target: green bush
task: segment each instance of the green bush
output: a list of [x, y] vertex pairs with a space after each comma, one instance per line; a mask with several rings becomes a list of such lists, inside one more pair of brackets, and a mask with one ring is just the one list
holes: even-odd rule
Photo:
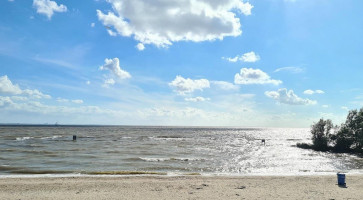
[[328, 144], [330, 142], [331, 134], [330, 132], [334, 126], [333, 125], [331, 121], [332, 120], [327, 119], [329, 120], [320, 119], [317, 123], [313, 124], [311, 128], [312, 137], [313, 147], [316, 150], [322, 151], [326, 151], [329, 149]]
[[[332, 150], [335, 152], [345, 152], [350, 153], [363, 154], [363, 107], [359, 111], [355, 110], [351, 110], [348, 114], [345, 123], [339, 128], [333, 126], [331, 120], [327, 120], [321, 119], [316, 123], [311, 126], [311, 130], [312, 138], [313, 145], [310, 145], [302, 143], [298, 143], [296, 147], [307, 149], [312, 149], [320, 151], [325, 151]], [[333, 130], [339, 130], [332, 134], [331, 131]], [[334, 145], [332, 147], [328, 145]]]
[[353, 146], [354, 141], [353, 134], [351, 130], [347, 127], [343, 125], [339, 130], [336, 135], [335, 134], [332, 138], [332, 140], [335, 144], [334, 147], [335, 151], [340, 152], [349, 152], [351, 149], [352, 144]]
[[297, 143], [296, 146], [303, 149], [312, 149], [313, 148], [312, 145], [311, 145], [304, 143]]
[[346, 122], [342, 125], [340, 129], [334, 137], [332, 137], [332, 140], [335, 145], [334, 147], [337, 151], [342, 152], [347, 152], [351, 151], [360, 152], [362, 151], [363, 143], [363, 108], [358, 111], [357, 110], [353, 110], [349, 111], [348, 116], [347, 114]]

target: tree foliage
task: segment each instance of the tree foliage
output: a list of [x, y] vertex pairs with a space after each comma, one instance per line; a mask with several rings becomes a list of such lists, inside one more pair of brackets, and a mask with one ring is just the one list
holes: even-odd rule
[[331, 136], [331, 131], [333, 127], [333, 125], [332, 121], [328, 119], [329, 120], [320, 119], [318, 122], [312, 125], [311, 130], [312, 135], [313, 147], [314, 149], [324, 151], [328, 150], [328, 147], [329, 139]]
[[341, 127], [334, 138], [332, 138], [335, 145], [336, 150], [341, 151], [348, 151], [352, 149], [356, 151], [362, 151], [363, 143], [363, 108], [358, 111], [356, 110], [350, 110], [347, 116], [346, 121]]
[[[321, 119], [316, 123], [311, 126], [311, 130], [312, 138], [313, 145], [309, 147], [316, 150], [323, 151], [331, 150], [337, 152], [344, 152], [359, 153], [363, 154], [363, 107], [359, 110], [351, 110], [348, 114], [345, 122], [339, 127], [334, 127], [334, 126], [331, 120], [327, 120]], [[298, 144], [297, 147], [306, 148], [310, 145], [304, 144]]]

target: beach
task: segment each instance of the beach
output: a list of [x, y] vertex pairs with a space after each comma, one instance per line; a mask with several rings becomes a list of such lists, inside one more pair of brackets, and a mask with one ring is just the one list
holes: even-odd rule
[[112, 199], [358, 199], [363, 199], [363, 175], [346, 175], [346, 187], [338, 187], [336, 176], [331, 175], [321, 176], [242, 176], [238, 177], [220, 176], [99, 176], [61, 177], [23, 178], [0, 178], [0, 199]]

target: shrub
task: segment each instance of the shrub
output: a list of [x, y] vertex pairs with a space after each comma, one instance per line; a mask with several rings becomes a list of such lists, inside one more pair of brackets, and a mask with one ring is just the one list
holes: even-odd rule
[[299, 148], [306, 149], [312, 149], [312, 145], [310, 145], [306, 143], [298, 143], [295, 145]]
[[354, 142], [353, 134], [351, 130], [347, 127], [344, 124], [337, 133], [337, 134], [332, 137], [332, 142], [333, 140], [335, 144], [334, 146], [334, 150], [338, 152], [350, 152], [352, 146]]
[[331, 138], [331, 134], [330, 131], [332, 130], [333, 126], [332, 122], [328, 119], [329, 120], [320, 119], [318, 122], [312, 125], [311, 130], [312, 135], [313, 147], [316, 150], [322, 151], [326, 151], [330, 148], [328, 148], [328, 143], [330, 142], [329, 138]]

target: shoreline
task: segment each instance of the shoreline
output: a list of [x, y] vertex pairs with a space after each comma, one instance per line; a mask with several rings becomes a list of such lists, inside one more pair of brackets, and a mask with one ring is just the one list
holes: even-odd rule
[[109, 177], [109, 178], [120, 177], [118, 178], [125, 177], [211, 177], [209, 178], [216, 177], [232, 178], [255, 177], [303, 177], [332, 176], [336, 176], [339, 172], [351, 176], [363, 176], [363, 172], [359, 170], [352, 170], [350, 171], [322, 172], [306, 173], [302, 173], [280, 174], [276, 173], [266, 174], [239, 174], [217, 173], [200, 173], [192, 172], [188, 173], [160, 172], [155, 172], [133, 171], [123, 171], [107, 172], [85, 173], [57, 173], [53, 174], [49, 173], [22, 174], [0, 174], [0, 179], [20, 179], [25, 178], [29, 179], [34, 178], [71, 178], [82, 178], [82, 177], [86, 178]]
[[32, 177], [26, 178], [0, 178], [0, 199], [111, 199], [244, 199], [349, 199], [363, 199], [363, 174], [347, 174], [346, 177], [347, 188], [337, 186], [337, 177], [332, 175], [286, 176], [174, 176], [146, 175], [128, 176], [96, 176], [48, 177], [36, 178]]

